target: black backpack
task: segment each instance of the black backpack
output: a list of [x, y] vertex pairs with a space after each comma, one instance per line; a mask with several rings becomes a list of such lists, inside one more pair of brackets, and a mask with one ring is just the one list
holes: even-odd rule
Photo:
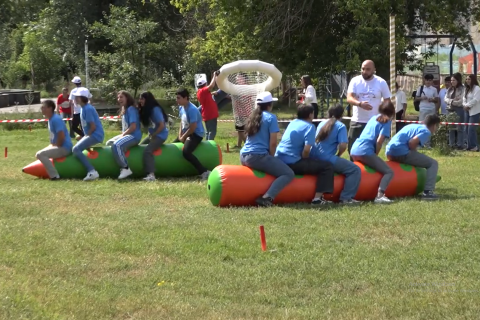
[[[416, 111], [419, 111], [420, 101], [415, 101], [414, 99], [414, 107]], [[422, 85], [420, 88], [420, 95], [419, 95], [420, 97], [423, 93], [424, 86]], [[415, 91], [412, 93], [412, 97], [415, 99], [417, 96], [417, 91]]]

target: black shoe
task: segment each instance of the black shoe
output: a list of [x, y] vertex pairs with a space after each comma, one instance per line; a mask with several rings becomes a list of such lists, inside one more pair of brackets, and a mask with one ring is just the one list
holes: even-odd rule
[[260, 197], [255, 200], [255, 201], [257, 205], [264, 207], [268, 207], [273, 206], [273, 199], [269, 198]]
[[314, 205], [325, 205], [330, 204], [333, 202], [325, 200], [323, 196], [320, 199], [316, 199], [312, 200], [311, 204]]
[[424, 191], [422, 195], [421, 196], [422, 200], [432, 201], [437, 200], [440, 198], [432, 191]]
[[50, 178], [50, 181], [56, 181], [60, 180], [60, 177], [56, 176], [58, 177]]

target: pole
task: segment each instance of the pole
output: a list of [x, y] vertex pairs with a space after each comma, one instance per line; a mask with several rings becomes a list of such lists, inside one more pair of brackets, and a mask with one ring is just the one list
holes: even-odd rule
[[86, 88], [89, 88], [89, 66], [88, 49], [88, 35], [87, 38], [85, 41], [85, 79]]
[[[395, 85], [396, 79], [396, 62], [395, 47], [396, 43], [395, 38], [395, 15], [391, 13], [390, 18], [390, 81], [391, 101], [395, 106], [395, 94], [396, 89]], [[396, 130], [396, 122], [392, 120], [392, 137]]]

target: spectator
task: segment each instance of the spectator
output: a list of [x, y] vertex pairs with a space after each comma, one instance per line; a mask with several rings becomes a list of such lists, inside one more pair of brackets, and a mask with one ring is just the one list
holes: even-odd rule
[[[419, 121], [423, 122], [428, 115], [433, 114], [438, 114], [438, 108], [439, 110], [438, 101], [439, 103], [438, 93], [437, 89], [433, 85], [433, 80], [434, 78], [432, 74], [425, 74], [424, 79], [423, 91], [420, 87], [417, 91], [415, 99], [416, 101], [420, 101], [419, 108]], [[425, 145], [427, 148], [430, 147], [430, 143], [428, 140]]]
[[[314, 111], [314, 119], [317, 119], [319, 110], [318, 105], [315, 88], [313, 87], [311, 79], [309, 75], [305, 75], [301, 77], [301, 83], [303, 88], [303, 92], [302, 93], [298, 95], [303, 100], [301, 101], [297, 101], [297, 104], [311, 105], [313, 107]], [[316, 126], [319, 124], [316, 122], [312, 123]]]
[[219, 115], [218, 111], [218, 107], [213, 99], [211, 91], [214, 87], [216, 83], [216, 73], [213, 73], [211, 82], [207, 87], [207, 82], [205, 78], [200, 78], [197, 83], [198, 89], [197, 94], [197, 98], [201, 106], [201, 112], [202, 118], [205, 123], [206, 130], [205, 135], [206, 140], [214, 140], [217, 130], [217, 120]]
[[[465, 112], [465, 116], [466, 122], [474, 124], [478, 124], [480, 119], [480, 90], [479, 86], [478, 81], [475, 75], [472, 74], [467, 76], [466, 80], [464, 97], [463, 100], [463, 105]], [[467, 151], [474, 151], [478, 152], [479, 150], [477, 142], [477, 125], [469, 125], [467, 128]]]
[[441, 114], [446, 114], [447, 112], [447, 105], [445, 101], [445, 97], [448, 90], [451, 86], [451, 78], [452, 77], [448, 76], [444, 79], [444, 88], [441, 88], [439, 92], [440, 105], [441, 109]]
[[[395, 83], [396, 91], [396, 120], [406, 120], [407, 100], [406, 95], [402, 88], [400, 87], [399, 86], [397, 82]], [[396, 132], [399, 132], [405, 125], [405, 123], [401, 122], [396, 122]]]
[[[465, 121], [465, 112], [463, 106], [464, 87], [462, 84], [462, 75], [459, 73], [455, 73], [451, 78], [451, 85], [446, 94], [444, 99], [447, 106], [447, 111], [451, 113], [456, 113], [459, 119], [455, 122], [464, 123]], [[457, 125], [455, 129], [449, 130], [449, 143], [450, 147], [458, 149], [463, 149], [464, 145], [465, 133], [465, 125]]]
[[[76, 95], [75, 96], [77, 90], [82, 87], [82, 81], [80, 77], [76, 76], [70, 81], [75, 84], [76, 88], [73, 89], [70, 93], [69, 99], [70, 101], [70, 106], [74, 105], [73, 114], [70, 135], [71, 138], [74, 138], [77, 132], [78, 136], [83, 137], [84, 135], [81, 125], [80, 112], [81, 114], [82, 107], [76, 102], [77, 100], [75, 99]], [[86, 97], [89, 99], [91, 98], [91, 94], [89, 93], [90, 97]]]
[[[57, 106], [58, 114], [60, 115], [62, 119], [69, 118], [70, 118], [72, 114], [71, 111], [71, 107], [69, 99], [69, 92], [68, 88], [64, 87], [61, 94], [57, 97]], [[68, 121], [68, 124], [71, 132], [71, 121]]]

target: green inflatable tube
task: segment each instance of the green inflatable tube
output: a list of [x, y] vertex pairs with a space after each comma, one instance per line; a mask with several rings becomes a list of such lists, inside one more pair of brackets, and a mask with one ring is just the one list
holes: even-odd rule
[[[164, 145], [154, 153], [155, 165], [155, 175], [158, 177], [171, 177], [190, 176], [199, 175], [196, 170], [182, 155], [183, 143], [175, 143]], [[91, 151], [84, 151], [93, 167], [97, 170], [101, 178], [109, 177], [114, 178], [118, 177], [120, 169], [114, 160], [110, 146], [104, 147], [93, 147]], [[222, 163], [222, 154], [220, 148], [216, 142], [210, 140], [202, 142], [193, 153], [206, 169], [211, 170]], [[53, 160], [53, 163], [61, 178], [70, 179], [82, 179], [86, 176], [87, 172], [79, 160], [72, 155], [67, 157]], [[126, 154], [128, 164], [133, 173], [132, 178], [145, 177], [143, 161], [143, 153], [146, 145], [139, 145], [130, 149]], [[48, 175], [42, 163], [38, 160], [21, 169], [23, 172], [41, 178], [48, 178]]]

